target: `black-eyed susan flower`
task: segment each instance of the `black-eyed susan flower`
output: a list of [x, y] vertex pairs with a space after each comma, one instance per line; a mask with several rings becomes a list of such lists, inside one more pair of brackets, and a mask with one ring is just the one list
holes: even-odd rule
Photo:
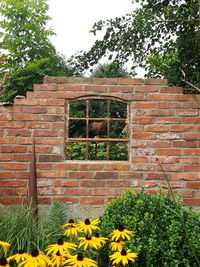
[[7, 258], [7, 261], [12, 261], [12, 260], [17, 262], [18, 263], [23, 261], [26, 260], [26, 259], [28, 255], [28, 253], [25, 253], [23, 250], [19, 250], [18, 253]]
[[3, 249], [4, 253], [6, 254], [10, 246], [10, 244], [6, 242], [2, 241], [0, 241], [0, 245]]
[[93, 248], [97, 249], [99, 248], [98, 243], [98, 242], [95, 237], [88, 235], [84, 236], [86, 237], [81, 237], [77, 239], [80, 241], [79, 248], [83, 246], [84, 246], [84, 250], [87, 250], [87, 248]]
[[63, 263], [64, 264], [69, 264], [70, 266], [77, 267], [97, 267], [97, 263], [93, 260], [89, 258], [84, 257], [82, 253], [79, 253], [79, 254], [72, 256]]
[[96, 239], [97, 244], [98, 248], [100, 248], [106, 243], [106, 239], [107, 241], [108, 239], [109, 238], [101, 237], [99, 233], [96, 233], [94, 237], [94, 239]]
[[1, 257], [0, 260], [0, 267], [10, 267], [10, 266], [7, 262], [6, 258], [5, 257]]
[[66, 261], [67, 257], [67, 255], [65, 256], [59, 254], [61, 253], [57, 252], [51, 259], [52, 265], [54, 267], [58, 267], [63, 266], [64, 261]]
[[63, 225], [62, 228], [68, 228], [64, 231], [64, 235], [69, 236], [75, 236], [77, 237], [79, 232], [83, 232], [79, 229], [78, 224], [75, 223], [73, 219], [70, 219], [68, 223]]
[[49, 258], [45, 255], [44, 254], [42, 251], [37, 251], [39, 250], [34, 249], [27, 257], [24, 261], [19, 264], [18, 263], [18, 267], [22, 267], [20, 266], [27, 267], [34, 267], [32, 266], [39, 267], [45, 267], [49, 265], [52, 265], [52, 263]]
[[111, 242], [109, 246], [112, 251], [121, 251], [123, 246], [125, 243], [126, 242], [118, 240], [116, 241]]
[[78, 226], [80, 230], [87, 234], [91, 235], [93, 230], [99, 230], [101, 229], [97, 226], [96, 225], [100, 222], [97, 218], [97, 220], [87, 219], [84, 221], [79, 222]]
[[115, 229], [111, 234], [111, 239], [115, 241], [119, 240], [121, 238], [123, 240], [128, 239], [126, 240], [130, 240], [130, 236], [134, 234], [134, 232], [129, 230], [125, 229], [124, 228], [121, 224], [116, 231]]
[[126, 265], [127, 265], [129, 261], [134, 262], [136, 257], [139, 255], [136, 253], [134, 253], [129, 250], [122, 249], [121, 251], [118, 251], [114, 253], [114, 254], [110, 256], [110, 260], [111, 260], [113, 265], [117, 265], [121, 263], [121, 264], [125, 266]]
[[58, 251], [60, 254], [61, 255], [65, 255], [66, 253], [69, 254], [69, 249], [76, 250], [77, 246], [76, 244], [63, 241], [62, 239], [59, 239], [57, 243], [49, 245], [45, 250], [47, 252], [47, 256], [48, 255], [52, 254], [53, 257]]

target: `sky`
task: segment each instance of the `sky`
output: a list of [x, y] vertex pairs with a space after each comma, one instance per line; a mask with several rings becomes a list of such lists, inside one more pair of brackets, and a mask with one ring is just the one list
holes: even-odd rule
[[48, 26], [52, 28], [56, 34], [56, 36], [52, 37], [51, 40], [59, 52], [64, 54], [68, 58], [76, 52], [82, 50], [89, 50], [96, 38], [92, 33], [89, 33], [94, 23], [98, 21], [112, 18], [126, 14], [132, 12], [133, 6], [131, 0], [49, 0], [49, 10], [48, 14], [53, 19], [49, 22]]

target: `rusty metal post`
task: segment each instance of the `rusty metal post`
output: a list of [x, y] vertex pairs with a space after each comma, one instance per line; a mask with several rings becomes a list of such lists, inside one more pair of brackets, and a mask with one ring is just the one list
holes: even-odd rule
[[34, 212], [34, 215], [37, 220], [38, 218], [38, 213], [37, 196], [37, 178], [36, 163], [35, 146], [35, 140], [33, 139], [32, 153], [30, 167], [30, 174], [28, 188], [28, 199], [29, 205], [33, 208]]

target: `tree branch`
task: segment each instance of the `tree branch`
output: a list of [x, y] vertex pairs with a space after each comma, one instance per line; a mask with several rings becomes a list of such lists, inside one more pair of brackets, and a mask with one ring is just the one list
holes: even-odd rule
[[195, 85], [194, 85], [188, 81], [186, 80], [186, 76], [184, 71], [181, 69], [181, 71], [183, 75], [184, 79], [181, 80], [188, 85], [193, 88], [200, 93], [200, 88]]

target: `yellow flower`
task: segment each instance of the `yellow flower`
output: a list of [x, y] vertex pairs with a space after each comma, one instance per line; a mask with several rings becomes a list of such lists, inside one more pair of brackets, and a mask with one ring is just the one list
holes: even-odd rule
[[124, 229], [124, 228], [121, 224], [116, 231], [115, 229], [111, 234], [112, 237], [110, 238], [115, 241], [116, 241], [120, 239], [120, 238], [124, 240], [126, 240], [124, 239], [130, 240], [130, 236], [134, 234], [134, 232], [132, 231], [128, 231], [130, 230]]
[[95, 225], [98, 224], [100, 222], [97, 218], [97, 220], [87, 219], [83, 222], [82, 220], [78, 225], [79, 229], [85, 233], [91, 235], [93, 230], [99, 230], [101, 229], [97, 226]]
[[7, 261], [9, 261], [13, 260], [17, 262], [18, 264], [20, 261], [24, 261], [27, 257], [29, 254], [25, 253], [24, 252], [23, 250], [19, 250], [19, 252], [18, 253], [7, 258]]
[[10, 244], [6, 242], [2, 241], [0, 241], [0, 247], [1, 245], [3, 249], [5, 254], [6, 254], [10, 246]]
[[58, 252], [51, 258], [52, 266], [58, 267], [63, 266], [63, 262], [66, 261], [67, 257], [67, 254], [66, 256], [60, 255], [60, 253]]
[[63, 264], [67, 264], [68, 263], [71, 265], [69, 266], [78, 267], [98, 267], [96, 262], [93, 260], [89, 258], [83, 257], [82, 253], [78, 253], [80, 254], [72, 256], [70, 258], [66, 260]]
[[77, 239], [80, 241], [81, 241], [79, 245], [79, 248], [83, 246], [84, 246], [84, 250], [87, 250], [88, 246], [90, 248], [92, 248], [98, 249], [99, 248], [98, 244], [99, 244], [96, 239], [97, 238], [92, 237], [94, 236], [86, 235], [86, 237], [81, 237]]
[[5, 257], [1, 257], [0, 260], [0, 267], [11, 267], [9, 266], [11, 265], [7, 264], [7, 261]]
[[94, 237], [96, 240], [98, 247], [100, 248], [107, 242], [105, 241], [109, 239], [108, 238], [102, 237], [98, 234], [100, 233], [96, 233]]
[[118, 251], [114, 253], [114, 254], [110, 256], [110, 260], [111, 260], [113, 265], [117, 264], [122, 263], [122, 265], [127, 265], [128, 263], [128, 261], [134, 262], [136, 257], [139, 255], [137, 253], [133, 253], [129, 250], [122, 249], [121, 251]]
[[52, 263], [49, 258], [45, 255], [44, 254], [44, 253], [35, 249], [33, 250], [32, 250], [31, 254], [28, 254], [27, 259], [26, 257], [25, 261], [21, 262], [18, 266], [19, 267], [23, 266], [24, 267], [34, 267], [32, 266], [39, 267], [45, 267], [49, 265], [52, 265]]
[[111, 250], [114, 251], [121, 251], [122, 250], [122, 246], [126, 243], [124, 241], [116, 240], [118, 241], [114, 241], [109, 244], [111, 245], [109, 245]]
[[77, 246], [76, 244], [63, 241], [62, 239], [59, 239], [57, 243], [56, 244], [52, 244], [48, 246], [45, 250], [47, 253], [47, 255], [52, 254], [53, 257], [58, 251], [61, 254], [59, 255], [69, 254], [69, 249], [76, 250]]
[[69, 236], [75, 236], [77, 237], [79, 232], [83, 232], [79, 229], [78, 224], [74, 223], [74, 220], [72, 219], [70, 219], [68, 223], [63, 225], [63, 226], [60, 227], [64, 228], [68, 227], [69, 228], [64, 231], [64, 235]]

